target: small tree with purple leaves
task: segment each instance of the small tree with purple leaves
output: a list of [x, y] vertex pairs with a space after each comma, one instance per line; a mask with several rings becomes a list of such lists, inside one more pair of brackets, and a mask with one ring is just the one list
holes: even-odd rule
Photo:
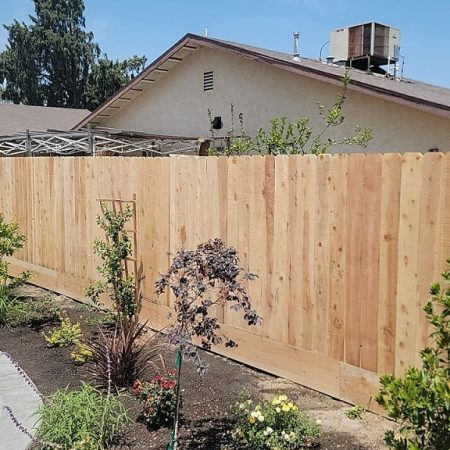
[[169, 290], [175, 295], [175, 322], [167, 331], [169, 342], [177, 347], [176, 367], [177, 371], [177, 405], [174, 429], [168, 449], [177, 449], [178, 421], [181, 367], [183, 359], [192, 360], [200, 374], [204, 373], [208, 366], [201, 356], [198, 347], [193, 344], [194, 338], [200, 339], [200, 347], [208, 351], [214, 346], [223, 344], [227, 347], [237, 347], [237, 344], [222, 333], [216, 312], [217, 308], [227, 306], [236, 311], [242, 311], [243, 315], [249, 326], [259, 324], [261, 319], [251, 304], [251, 300], [243, 281], [256, 279], [256, 275], [246, 271], [241, 267], [237, 252], [233, 247], [226, 246], [222, 240], [214, 239], [201, 244], [193, 251], [181, 249], [175, 256], [168, 270], [156, 283], [156, 293], [160, 295]]

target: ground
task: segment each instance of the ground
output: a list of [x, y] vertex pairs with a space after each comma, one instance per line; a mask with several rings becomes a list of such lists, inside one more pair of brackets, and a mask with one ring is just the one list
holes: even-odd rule
[[[219, 450], [226, 434], [231, 429], [230, 408], [237, 400], [241, 392], [245, 389], [256, 398], [271, 398], [278, 393], [284, 393], [297, 401], [300, 408], [309, 414], [312, 419], [321, 421], [322, 433], [320, 440], [320, 448], [324, 450], [339, 449], [351, 450], [376, 449], [386, 448], [383, 443], [384, 432], [393, 426], [391, 421], [366, 411], [361, 419], [351, 420], [344, 414], [350, 405], [283, 379], [277, 378], [208, 352], [204, 357], [210, 365], [206, 375], [199, 377], [191, 363], [186, 363], [183, 367], [182, 385], [184, 404], [179, 446], [180, 450]], [[84, 366], [77, 366], [69, 358], [70, 349], [48, 348], [42, 334], [42, 330], [35, 330], [28, 328], [4, 329], [0, 330], [0, 350], [8, 352], [28, 374], [42, 394], [46, 396], [61, 388], [78, 386], [81, 380], [86, 379], [86, 370]], [[124, 432], [115, 448], [135, 450], [163, 450], [167, 448], [170, 430], [149, 431], [141, 422], [134, 422]], [[82, 320], [91, 314], [84, 306], [65, 297], [55, 296], [58, 302], [67, 310], [72, 319]], [[139, 403], [130, 397], [126, 402], [134, 419], [139, 416]], [[28, 288], [28, 295], [42, 295], [44, 291], [34, 288]], [[173, 360], [173, 354], [169, 348], [166, 353], [166, 361], [169, 366]], [[84, 325], [84, 331], [89, 332], [95, 329], [95, 325]], [[153, 376], [150, 371], [147, 377]]]

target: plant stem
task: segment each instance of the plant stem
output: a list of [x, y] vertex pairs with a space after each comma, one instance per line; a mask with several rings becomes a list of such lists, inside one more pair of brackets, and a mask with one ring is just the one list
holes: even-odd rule
[[179, 418], [180, 396], [181, 392], [180, 387], [181, 376], [182, 358], [182, 354], [180, 349], [178, 349], [176, 355], [176, 361], [175, 365], [177, 370], [177, 379], [176, 400], [176, 404], [174, 424], [174, 429], [171, 435], [171, 440], [168, 447], [168, 450], [176, 450], [178, 445], [178, 424]]

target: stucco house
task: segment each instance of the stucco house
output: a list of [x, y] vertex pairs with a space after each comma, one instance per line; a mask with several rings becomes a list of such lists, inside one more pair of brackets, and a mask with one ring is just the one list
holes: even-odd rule
[[[246, 134], [254, 135], [259, 127], [267, 127], [273, 116], [287, 116], [292, 119], [309, 115], [313, 127], [319, 127], [321, 122], [317, 107], [317, 102], [331, 107], [342, 84], [344, 67], [301, 57], [297, 61], [292, 55], [191, 34], [187, 34], [96, 110], [77, 124], [76, 130], [89, 125], [138, 131], [152, 134], [208, 137], [210, 126], [208, 110], [223, 123], [223, 127], [215, 132], [216, 136], [226, 136], [231, 126], [230, 104], [234, 104], [235, 128], [239, 128], [238, 115], [242, 113]], [[366, 151], [386, 152], [427, 151], [431, 149], [450, 151], [450, 89], [405, 79], [399, 80], [350, 68], [351, 82], [344, 107], [345, 121], [337, 133], [351, 135], [356, 124], [372, 128], [374, 137]]]

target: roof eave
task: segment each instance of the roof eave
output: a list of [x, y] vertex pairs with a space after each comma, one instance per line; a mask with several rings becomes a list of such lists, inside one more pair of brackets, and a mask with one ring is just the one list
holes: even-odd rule
[[127, 92], [145, 79], [148, 75], [182, 48], [189, 44], [190, 41], [194, 35], [188, 33], [184, 36], [165, 52], [161, 55], [148, 66], [142, 70], [139, 74], [110, 97], [85, 118], [74, 126], [71, 130], [76, 130], [84, 127], [103, 111], [105, 110], [121, 97], [125, 93]]
[[[312, 67], [266, 55], [233, 44], [188, 33], [148, 66], [143, 71], [74, 127], [73, 130], [83, 128], [102, 112], [109, 107], [125, 93], [141, 82], [151, 73], [182, 48], [191, 45], [195, 45], [228, 51], [238, 56], [245, 57], [286, 70], [337, 85], [342, 84], [342, 74], [335, 74]], [[434, 114], [450, 118], [450, 107], [406, 94], [357, 80], [351, 79], [349, 89], [364, 93], [373, 95], [380, 98]]]

